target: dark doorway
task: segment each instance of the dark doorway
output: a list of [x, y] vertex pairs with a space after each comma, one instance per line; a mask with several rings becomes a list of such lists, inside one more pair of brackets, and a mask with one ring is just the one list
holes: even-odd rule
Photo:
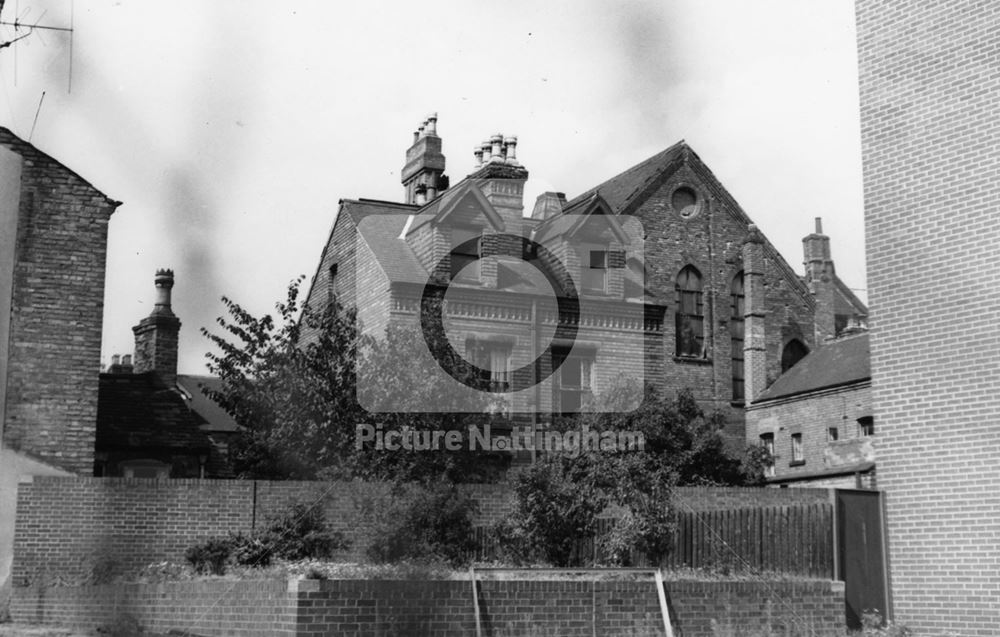
[[845, 585], [846, 622], [849, 629], [861, 629], [861, 616], [867, 610], [877, 610], [883, 618], [889, 618], [889, 605], [883, 519], [882, 492], [874, 491], [837, 489], [836, 502], [838, 550], [838, 572]]

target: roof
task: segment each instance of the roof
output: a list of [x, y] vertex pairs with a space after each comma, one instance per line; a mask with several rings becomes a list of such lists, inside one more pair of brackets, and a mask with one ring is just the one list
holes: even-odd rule
[[838, 276], [834, 274], [834, 288], [836, 292], [834, 299], [834, 308], [836, 314], [849, 315], [855, 314], [864, 316], [868, 316], [868, 308]]
[[222, 381], [218, 377], [197, 375], [178, 375], [176, 381], [183, 394], [188, 407], [195, 417], [200, 429], [207, 432], [213, 432], [234, 433], [243, 430], [233, 418], [219, 405], [205, 394], [202, 388], [218, 391], [222, 388]]
[[205, 433], [200, 430], [196, 420], [180, 393], [164, 384], [155, 371], [141, 374], [101, 374], [99, 382], [96, 445], [98, 449], [126, 449], [202, 451], [210, 448], [210, 443]]
[[347, 214], [354, 220], [360, 237], [371, 249], [381, 267], [390, 281], [423, 284], [428, 280], [427, 272], [408, 244], [400, 236], [406, 223], [408, 210], [398, 208], [381, 202], [355, 201], [342, 201], [341, 214]]
[[869, 335], [868, 332], [831, 341], [812, 351], [781, 376], [755, 400], [754, 405], [761, 402], [854, 383], [869, 380], [871, 376]]
[[98, 194], [113, 208], [120, 206], [122, 202], [111, 199], [87, 180], [62, 163], [21, 138], [7, 128], [0, 126], [0, 144], [6, 145], [23, 157], [30, 157], [36, 160], [40, 160], [57, 165], [62, 169], [71, 174]]
[[566, 204], [564, 211], [589, 200], [595, 194], [599, 194], [615, 213], [620, 213], [633, 198], [644, 191], [646, 187], [653, 183], [670, 163], [683, 159], [685, 151], [689, 151], [687, 144], [682, 140], [597, 186], [581, 194]]

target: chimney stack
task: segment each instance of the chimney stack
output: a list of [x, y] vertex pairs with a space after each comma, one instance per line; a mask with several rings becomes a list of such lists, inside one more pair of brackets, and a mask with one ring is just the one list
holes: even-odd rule
[[173, 270], [157, 270], [154, 280], [156, 291], [155, 305], [150, 315], [142, 320], [133, 329], [135, 337], [135, 350], [134, 373], [156, 372], [164, 383], [171, 387], [176, 384], [178, 349], [178, 338], [181, 321], [172, 313], [171, 302], [171, 292], [174, 282]]
[[448, 178], [444, 175], [445, 165], [445, 158], [442, 152], [442, 141], [437, 132], [437, 113], [431, 113], [414, 134], [413, 144], [406, 152], [405, 164], [401, 172], [401, 180], [405, 190], [405, 203], [423, 205], [448, 188]]
[[816, 307], [814, 319], [815, 333], [815, 342], [819, 347], [827, 338], [836, 336], [834, 297], [834, 282], [835, 272], [831, 254], [829, 237], [823, 234], [821, 218], [817, 217], [815, 221], [815, 232], [803, 238], [805, 280], [816, 301]]
[[561, 213], [567, 202], [565, 194], [560, 192], [545, 192], [537, 197], [533, 210], [531, 214], [531, 218], [541, 221], [552, 217]]
[[480, 162], [480, 152], [475, 153], [477, 163], [476, 170], [468, 177], [474, 180], [486, 198], [496, 210], [504, 221], [506, 232], [514, 234], [520, 233], [523, 223], [523, 189], [529, 173], [518, 161], [516, 157], [517, 137], [496, 133], [481, 144], [482, 157]]

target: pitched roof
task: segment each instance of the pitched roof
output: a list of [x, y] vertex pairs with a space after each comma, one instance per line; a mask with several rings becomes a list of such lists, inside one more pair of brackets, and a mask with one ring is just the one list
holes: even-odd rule
[[[30, 143], [22, 139], [5, 127], [0, 127], [0, 144], [4, 145], [23, 157], [56, 165], [81, 181], [104, 199], [106, 203], [114, 209], [120, 206], [122, 202], [111, 199], [83, 177], [51, 156], [43, 152]], [[0, 1], [0, 7], [4, 4]]]
[[781, 376], [754, 401], [755, 406], [761, 402], [849, 384], [871, 379], [869, 335], [867, 332], [832, 341], [812, 351]]
[[182, 391], [189, 410], [193, 413], [200, 429], [207, 432], [218, 432], [233, 433], [243, 430], [233, 418], [220, 406], [202, 391], [203, 387], [210, 390], [220, 390], [223, 382], [218, 377], [198, 375], [178, 375], [176, 383]]
[[595, 193], [600, 195], [608, 204], [615, 213], [620, 213], [633, 198], [645, 190], [672, 162], [682, 159], [685, 151], [689, 146], [682, 140], [597, 186], [586, 191], [567, 203], [564, 211], [589, 200]]
[[155, 372], [139, 374], [101, 374], [99, 382], [96, 447], [101, 449], [183, 450], [195, 453], [209, 449], [210, 445], [208, 438], [198, 427], [196, 420], [179, 392], [165, 385]]
[[381, 202], [343, 200], [340, 214], [347, 214], [354, 220], [360, 238], [369, 246], [389, 280], [395, 282], [408, 282], [422, 284], [428, 280], [428, 273], [407, 243], [400, 236], [406, 223], [407, 212], [413, 212], [413, 207], [403, 209]]

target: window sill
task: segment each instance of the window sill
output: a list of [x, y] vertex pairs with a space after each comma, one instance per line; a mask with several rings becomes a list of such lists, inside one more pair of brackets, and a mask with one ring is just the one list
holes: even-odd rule
[[805, 460], [796, 460], [798, 461], [793, 461], [789, 462], [789, 467], [796, 467], [803, 466], [807, 463], [806, 462]]
[[745, 400], [730, 400], [730, 404], [732, 407], [741, 408], [745, 407]]
[[687, 364], [711, 366], [713, 363], [712, 359], [706, 358], [701, 358], [678, 356], [675, 355], [673, 358], [674, 362], [678, 363]]

